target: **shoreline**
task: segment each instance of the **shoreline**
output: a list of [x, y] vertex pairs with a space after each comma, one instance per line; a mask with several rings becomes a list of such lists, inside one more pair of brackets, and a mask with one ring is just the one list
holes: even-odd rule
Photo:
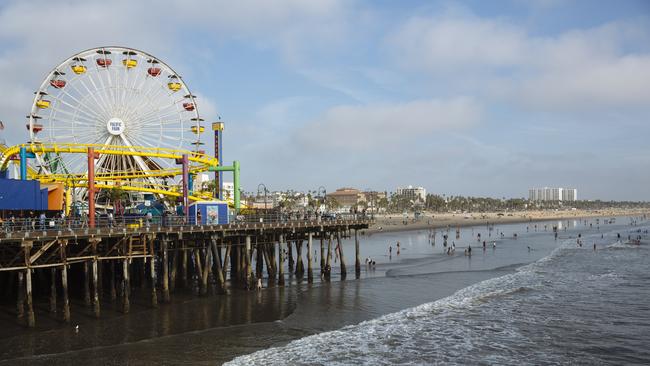
[[497, 212], [454, 214], [447, 213], [439, 214], [424, 214], [416, 222], [410, 217], [407, 224], [403, 224], [403, 217], [399, 215], [375, 215], [375, 223], [369, 228], [361, 231], [362, 235], [368, 236], [379, 233], [388, 232], [392, 233], [431, 229], [478, 226], [508, 224], [562, 220], [575, 220], [589, 218], [612, 218], [626, 216], [635, 216], [650, 215], [650, 210], [644, 209], [629, 210], [619, 209], [610, 209], [606, 210], [570, 210], [549, 212], [545, 211], [534, 211], [514, 212], [507, 216], [498, 216]]

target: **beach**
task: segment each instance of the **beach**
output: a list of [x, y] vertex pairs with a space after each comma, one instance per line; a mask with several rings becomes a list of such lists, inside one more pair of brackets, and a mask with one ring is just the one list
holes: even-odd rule
[[600, 218], [605, 219], [613, 217], [650, 215], [650, 210], [644, 209], [615, 209], [611, 208], [599, 210], [548, 210], [526, 211], [496, 212], [437, 213], [425, 212], [416, 220], [411, 213], [406, 218], [401, 214], [374, 214], [375, 224], [364, 232], [372, 234], [379, 232], [417, 230], [422, 230], [433, 228], [477, 226], [491, 224], [498, 225], [512, 223], [519, 223], [555, 220], [570, 220], [582, 218]]
[[[7, 332], [0, 336], [0, 364], [60, 365], [75, 363], [95, 365], [124, 364], [136, 359], [139, 364], [219, 364], [230, 361], [234, 364], [355, 364], [434, 363], [438, 361], [454, 364], [476, 363], [493, 356], [500, 347], [517, 350], [492, 359], [496, 363], [540, 363], [548, 354], [541, 353], [531, 360], [523, 358], [514, 338], [521, 334], [521, 324], [506, 324], [512, 319], [525, 323], [524, 319], [509, 313], [536, 306], [543, 306], [546, 318], [552, 315], [556, 294], [545, 292], [544, 282], [553, 288], [554, 277], [538, 277], [554, 271], [563, 271], [597, 252], [605, 262], [618, 253], [621, 263], [604, 273], [583, 273], [557, 290], [559, 294], [577, 292], [573, 287], [584, 283], [584, 278], [617, 278], [609, 273], [622, 270], [628, 260], [642, 261], [629, 268], [636, 269], [644, 259], [631, 249], [614, 247], [619, 233], [624, 235], [647, 226], [631, 226], [629, 217], [618, 217], [616, 223], [595, 225], [596, 219], [540, 222], [539, 231], [527, 230], [527, 224], [517, 223], [497, 225], [490, 231], [485, 225], [461, 227], [458, 240], [454, 229], [450, 230], [448, 244], [456, 247], [455, 253], [447, 256], [440, 229], [434, 239], [430, 230], [378, 233], [362, 238], [362, 255], [376, 262], [375, 266], [362, 265], [361, 278], [355, 279], [353, 274], [341, 281], [336, 262], [331, 283], [317, 281], [309, 286], [305, 279], [289, 277], [285, 287], [266, 287], [260, 292], [232, 291], [229, 296], [176, 296], [172, 304], [153, 309], [147, 308], [145, 299], [135, 300], [131, 314], [108, 315], [97, 321], [90, 314], [74, 320], [80, 323], [79, 332], [68, 326], [41, 327], [33, 331]], [[632, 336], [647, 331], [647, 309], [635, 315], [634, 321], [641, 319], [641, 325], [628, 333]], [[647, 285], [641, 283], [636, 292], [624, 293], [632, 304], [649, 291]], [[345, 240], [343, 244], [350, 268], [354, 248], [353, 241]], [[576, 361], [581, 354], [562, 353], [563, 358], [554, 359], [559, 363]], [[534, 318], [526, 332], [528, 337], [542, 319]], [[577, 251], [576, 240], [580, 234], [586, 245]], [[551, 228], [560, 224], [559, 239], [555, 240]], [[471, 257], [463, 254], [468, 245], [473, 248]], [[478, 233], [488, 242], [484, 251]], [[581, 313], [567, 312], [569, 321]], [[584, 358], [599, 364], [602, 358]], [[471, 357], [461, 347], [474, 350]], [[494, 329], [490, 336], [479, 332]], [[76, 299], [74, 306], [81, 307], [81, 299]], [[479, 342], [490, 339], [490, 347]], [[533, 293], [535, 298], [518, 298]], [[636, 357], [648, 360], [643, 352]], [[592, 244], [598, 245], [595, 253], [591, 248]]]

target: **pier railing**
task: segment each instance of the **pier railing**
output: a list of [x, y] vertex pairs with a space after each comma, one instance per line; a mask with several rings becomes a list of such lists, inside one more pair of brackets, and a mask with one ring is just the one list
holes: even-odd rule
[[89, 221], [86, 216], [58, 217], [7, 218], [0, 223], [0, 238], [14, 238], [22, 235], [33, 236], [58, 236], [73, 232], [88, 232], [89, 230], [104, 229], [112, 231], [141, 231], [174, 229], [180, 231], [197, 227], [204, 227], [221, 225], [234, 226], [245, 224], [284, 225], [294, 223], [308, 223], [313, 225], [365, 221], [372, 221], [372, 216], [361, 213], [324, 214], [283, 213], [259, 213], [255, 214], [231, 216], [228, 223], [209, 222], [201, 217], [189, 217], [173, 215], [155, 216], [119, 216], [115, 217], [105, 216], [96, 217], [94, 229], [89, 227]]

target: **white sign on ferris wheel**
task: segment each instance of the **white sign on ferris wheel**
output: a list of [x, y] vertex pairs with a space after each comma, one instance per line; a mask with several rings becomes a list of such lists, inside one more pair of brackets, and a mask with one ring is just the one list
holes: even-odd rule
[[[160, 148], [200, 152], [202, 143], [200, 137], [205, 128], [201, 124], [195, 98], [181, 77], [168, 65], [152, 55], [139, 50], [122, 47], [101, 47], [83, 51], [63, 61], [50, 72], [36, 91], [27, 126], [31, 143], [70, 143], [94, 145], [96, 150], [102, 150], [96, 145], [113, 146], [117, 145], [135, 152], [139, 147]], [[133, 172], [178, 168], [173, 159], [164, 159], [153, 156], [124, 155], [102, 155], [97, 159], [95, 168], [98, 173]], [[87, 170], [87, 159], [81, 154], [38, 155], [39, 165], [46, 173], [85, 174]], [[146, 178], [152, 184], [163, 182], [158, 178]]]

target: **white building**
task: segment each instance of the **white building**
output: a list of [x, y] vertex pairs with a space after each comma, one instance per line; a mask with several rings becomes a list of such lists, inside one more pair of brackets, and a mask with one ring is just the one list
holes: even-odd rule
[[419, 200], [424, 202], [426, 199], [426, 192], [425, 188], [421, 187], [414, 187], [410, 185], [404, 188], [400, 187], [396, 188], [396, 195], [404, 196], [409, 199], [415, 201]]
[[573, 188], [565, 188], [563, 189], [562, 200], [565, 201], [577, 201], [577, 189]]
[[529, 189], [529, 200], [534, 201], [577, 201], [577, 189], [573, 188], [554, 188], [545, 187], [543, 188], [535, 188]]

